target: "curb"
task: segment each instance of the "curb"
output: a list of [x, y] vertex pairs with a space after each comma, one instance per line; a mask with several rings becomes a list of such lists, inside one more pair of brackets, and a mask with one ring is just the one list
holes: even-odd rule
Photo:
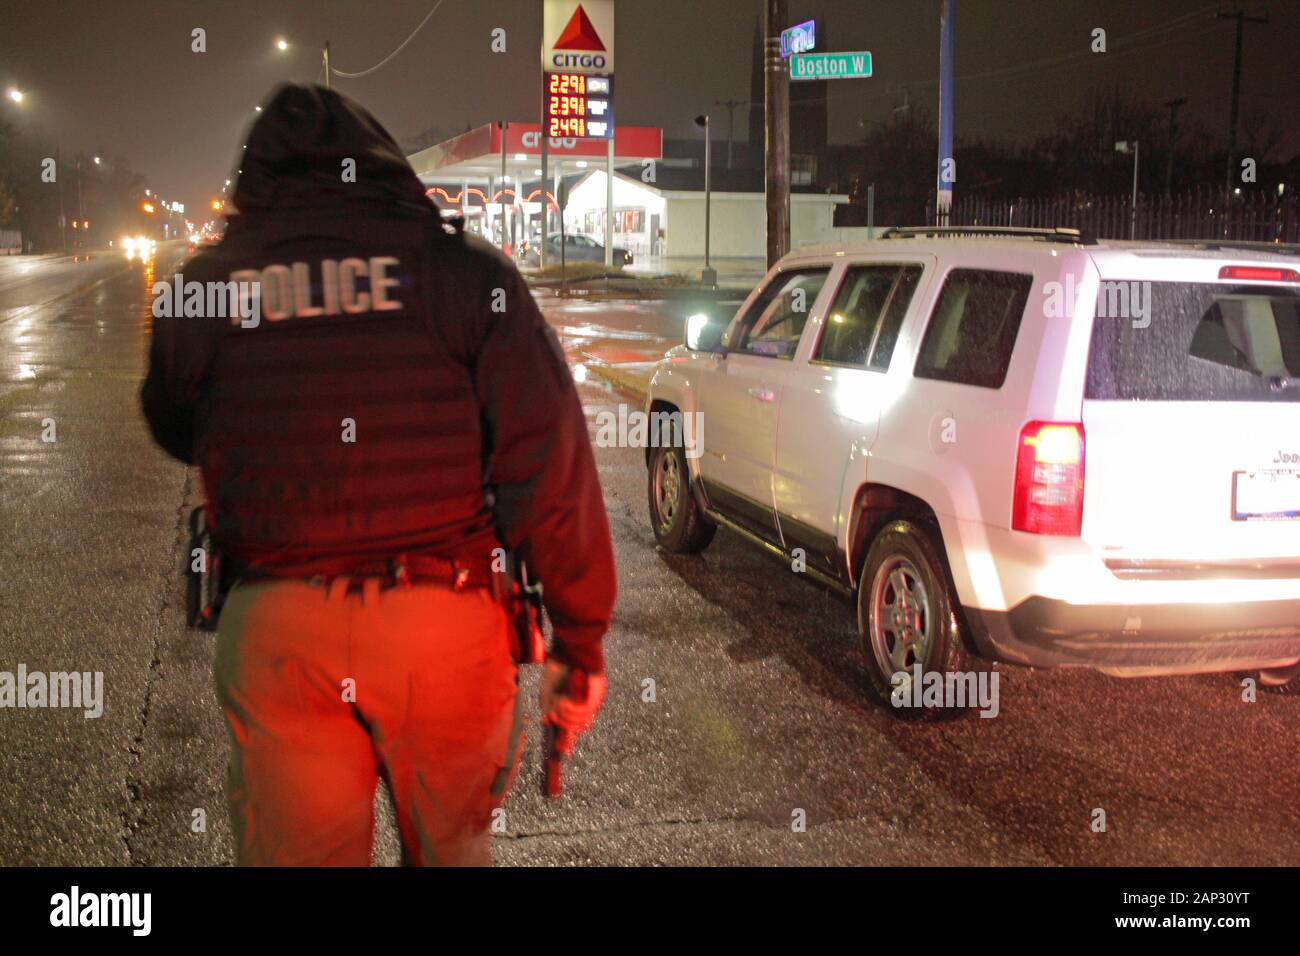
[[584, 364], [589, 373], [600, 378], [644, 405], [648, 395], [648, 379], [643, 376], [634, 374], [610, 365], [592, 362]]

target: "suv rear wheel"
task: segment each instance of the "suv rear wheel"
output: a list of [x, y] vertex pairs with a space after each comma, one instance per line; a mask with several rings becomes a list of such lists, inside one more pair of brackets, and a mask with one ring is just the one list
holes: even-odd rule
[[[875, 537], [864, 560], [858, 587], [858, 621], [871, 697], [901, 717], [919, 718], [955, 715], [956, 711], [947, 707], [915, 707], [896, 705], [892, 699], [896, 692], [901, 701], [912, 701], [911, 683], [918, 663], [923, 676], [935, 671], [941, 675], [968, 669], [970, 658], [963, 644], [953, 589], [936, 535], [916, 520], [906, 519], [890, 521]], [[900, 671], [909, 676], [895, 681]]]
[[690, 488], [689, 472], [683, 448], [668, 441], [670, 430], [666, 425], [659, 447], [652, 448], [649, 465], [648, 493], [651, 524], [658, 544], [671, 553], [698, 553], [710, 544], [717, 527], [704, 516]]

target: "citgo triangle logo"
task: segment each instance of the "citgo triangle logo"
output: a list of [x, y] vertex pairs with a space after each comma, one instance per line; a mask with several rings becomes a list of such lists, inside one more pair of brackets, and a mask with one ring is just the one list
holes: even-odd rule
[[555, 44], [554, 49], [559, 50], [605, 51], [606, 49], [582, 6], [578, 5], [572, 16]]

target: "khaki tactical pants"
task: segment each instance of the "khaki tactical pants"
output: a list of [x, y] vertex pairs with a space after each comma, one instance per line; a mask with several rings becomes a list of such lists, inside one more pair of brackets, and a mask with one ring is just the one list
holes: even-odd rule
[[240, 583], [231, 591], [220, 618], [215, 678], [232, 743], [228, 793], [240, 865], [371, 865], [377, 776], [384, 774], [392, 790], [406, 862], [413, 865], [490, 865], [490, 814], [503, 802], [518, 766], [523, 728], [517, 709], [517, 670], [511, 654], [511, 630], [504, 608], [483, 589], [454, 590], [433, 585], [382, 587], [378, 578], [337, 578], [329, 582], [288, 581]]

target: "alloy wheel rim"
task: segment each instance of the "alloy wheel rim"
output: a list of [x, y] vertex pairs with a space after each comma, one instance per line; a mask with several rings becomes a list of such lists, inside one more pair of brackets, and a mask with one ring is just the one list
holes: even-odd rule
[[675, 455], [668, 452], [659, 457], [655, 474], [655, 497], [659, 529], [664, 534], [673, 527], [677, 511], [677, 504], [680, 491], [680, 473]]
[[934, 618], [928, 593], [922, 578], [914, 564], [904, 556], [894, 555], [882, 563], [873, 580], [870, 598], [870, 640], [877, 665], [890, 678], [900, 671], [909, 673], [918, 661], [924, 669], [933, 639]]

